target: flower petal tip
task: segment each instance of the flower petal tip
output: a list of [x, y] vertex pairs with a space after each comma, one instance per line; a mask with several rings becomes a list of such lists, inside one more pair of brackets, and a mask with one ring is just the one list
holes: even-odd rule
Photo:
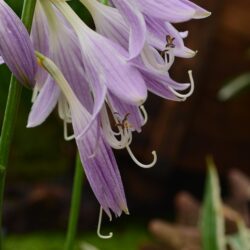
[[31, 128], [36, 127], [36, 124], [32, 122], [28, 122], [26, 126], [26, 128]]
[[202, 11], [197, 11], [195, 14], [194, 18], [197, 19], [201, 19], [209, 17], [209, 16], [213, 13], [205, 10]]
[[124, 209], [123, 210], [126, 215], [130, 215], [128, 208], [127, 207]]

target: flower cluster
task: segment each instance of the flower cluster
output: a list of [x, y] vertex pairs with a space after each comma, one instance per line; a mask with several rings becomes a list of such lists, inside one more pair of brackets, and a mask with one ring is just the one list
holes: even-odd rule
[[[192, 94], [194, 87], [191, 70], [189, 73], [189, 83], [179, 83], [170, 78], [169, 71], [176, 57], [190, 58], [197, 53], [184, 46], [183, 40], [189, 32], [179, 32], [172, 24], [206, 17], [211, 14], [188, 0], [110, 0], [108, 6], [96, 0], [79, 0], [90, 12], [95, 23], [96, 31], [92, 30], [78, 17], [65, 0], [37, 0], [31, 34], [29, 35], [19, 19], [3, 0], [0, 0], [0, 53], [3, 60], [20, 82], [33, 88], [33, 105], [28, 120], [28, 127], [33, 127], [41, 125], [57, 105], [59, 115], [64, 123], [64, 136], [67, 141], [75, 138], [87, 178], [103, 210], [111, 219], [111, 211], [118, 217], [123, 212], [128, 213], [125, 195], [117, 164], [112, 149], [126, 149], [133, 160], [140, 166], [146, 168], [152, 167], [156, 162], [156, 154], [153, 150], [153, 161], [149, 164], [143, 164], [136, 159], [130, 148], [133, 132], [140, 132], [143, 126], [147, 121], [147, 113], [142, 105], [146, 100], [149, 91], [168, 100], [182, 101]], [[72, 124], [74, 133], [69, 136], [67, 127]]]

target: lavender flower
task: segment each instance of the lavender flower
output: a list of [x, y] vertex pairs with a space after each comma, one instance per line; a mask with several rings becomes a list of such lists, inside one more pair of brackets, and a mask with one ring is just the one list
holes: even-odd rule
[[[144, 168], [149, 168], [155, 165], [157, 159], [155, 151], [152, 152], [154, 158], [150, 164], [143, 164], [136, 159], [130, 148], [133, 131], [140, 132], [142, 127], [147, 121], [147, 113], [142, 105], [146, 99], [148, 90], [167, 99], [179, 101], [185, 100], [193, 91], [194, 86], [191, 72], [189, 71], [190, 83], [178, 83], [171, 79], [168, 72], [174, 61], [175, 56], [190, 57], [196, 53], [185, 47], [183, 39], [187, 34], [178, 32], [170, 23], [184, 21], [194, 18], [202, 18], [210, 13], [186, 0], [153, 1], [147, 0], [115, 0], [111, 2], [116, 8], [105, 6], [95, 0], [80, 0], [89, 10], [93, 16], [97, 32], [90, 29], [74, 12], [64, 0], [38, 0], [32, 29], [31, 38], [41, 67], [38, 71], [33, 48], [27, 32], [19, 19], [4, 2], [0, 0], [0, 52], [4, 60], [20, 81], [34, 87], [34, 103], [28, 119], [28, 127], [33, 127], [43, 123], [58, 103], [59, 117], [64, 121], [64, 136], [67, 141], [75, 138], [88, 180], [102, 208], [111, 219], [111, 211], [118, 217], [123, 212], [128, 213], [125, 195], [118, 167], [111, 148], [118, 149], [126, 148], [129, 154], [136, 164]], [[69, 135], [67, 130], [68, 124], [73, 124], [74, 135]], [[116, 131], [114, 131], [108, 113], [112, 114], [111, 118], [115, 122]], [[191, 89], [185, 94], [179, 93], [187, 88]], [[37, 81], [34, 85], [35, 74]]]
[[[159, 38], [154, 38], [154, 33], [151, 34], [150, 30], [148, 28], [146, 38], [139, 54], [136, 56], [130, 53], [131, 40], [131, 33], [128, 26], [122, 16], [117, 9], [104, 5], [95, 0], [94, 1], [88, 0], [81, 0], [82, 3], [88, 8], [92, 15], [95, 22], [96, 29], [97, 31], [113, 41], [119, 44], [125, 49], [129, 51], [128, 60], [134, 64], [142, 74], [149, 90], [158, 95], [167, 99], [174, 100], [184, 100], [193, 92], [193, 80], [191, 79], [191, 85], [189, 83], [185, 84], [180, 84], [172, 80], [169, 75], [168, 71], [174, 61], [174, 52], [175, 48], [168, 48], [164, 56], [164, 61], [151, 42]], [[185, 54], [189, 53], [192, 54], [192, 51], [186, 48], [183, 43], [182, 39], [178, 39], [177, 51], [181, 54]], [[187, 94], [179, 94], [178, 91], [186, 89], [191, 86], [190, 90]], [[180, 35], [172, 26], [171, 32], [167, 34]], [[166, 40], [163, 45], [160, 39], [161, 46], [162, 44], [161, 50], [163, 50], [166, 44]], [[139, 39], [140, 32], [137, 34]], [[166, 33], [165, 32], [164, 39], [165, 39]], [[162, 27], [161, 29], [166, 30]]]
[[[126, 51], [117, 45], [91, 30], [79, 19], [66, 3], [58, 1], [53, 2], [58, 9], [53, 7], [49, 1], [41, 0], [38, 4], [35, 17], [35, 24], [46, 20], [47, 24], [42, 26], [38, 25], [33, 27], [40, 30], [33, 30], [34, 34], [47, 34], [48, 41], [43, 40], [45, 44], [36, 43], [54, 62], [45, 57], [41, 57], [41, 63], [51, 74], [43, 83], [38, 83], [38, 93], [29, 116], [28, 127], [33, 127], [42, 123], [58, 103], [60, 117], [64, 120], [64, 134], [66, 140], [75, 139], [77, 144], [87, 177], [94, 192], [104, 211], [111, 217], [110, 209], [118, 216], [123, 212], [128, 213], [126, 201], [119, 172], [111, 147], [119, 149], [127, 148], [132, 158], [137, 162], [129, 147], [132, 140], [132, 130], [139, 130], [144, 122], [139, 106], [143, 103], [147, 96], [147, 90], [142, 76], [136, 68], [125, 60]], [[118, 134], [112, 130], [108, 116], [105, 100], [111, 109], [118, 128]], [[131, 112], [131, 123], [134, 127], [128, 128], [120, 118], [125, 112]], [[72, 123], [74, 131], [72, 136], [67, 135], [67, 123]], [[149, 165], [137, 164], [148, 167], [155, 164], [157, 158], [154, 151], [155, 160]], [[62, 14], [66, 17], [70, 16], [73, 29]], [[48, 51], [46, 44], [50, 44]], [[84, 39], [81, 32], [85, 34]]]
[[[84, 60], [84, 66], [86, 74], [86, 77], [91, 84], [98, 84], [100, 78], [95, 77], [99, 74], [103, 77], [104, 83], [107, 87], [107, 93], [106, 100], [109, 107], [119, 128], [120, 141], [115, 138], [117, 134], [113, 132], [107, 119], [105, 119], [105, 115], [102, 115], [102, 126], [106, 132], [104, 134], [106, 139], [113, 148], [119, 148], [117, 149], [127, 148], [130, 155], [135, 162], [142, 167], [150, 167], [154, 165], [156, 161], [156, 152], [152, 152], [154, 158], [151, 164], [146, 165], [142, 164], [137, 161], [129, 147], [132, 140], [132, 133], [135, 129], [139, 131], [144, 122], [139, 107], [145, 100], [147, 96], [147, 89], [143, 77], [133, 64], [127, 61], [128, 53], [120, 46], [100, 35], [87, 27], [81, 20], [64, 1], [51, 0], [56, 7], [64, 16], [72, 26], [79, 39], [81, 49]], [[124, 122], [128, 120], [125, 111], [126, 108], [131, 111], [131, 120], [135, 127], [125, 126]], [[98, 107], [103, 103], [96, 98]], [[105, 112], [105, 108], [104, 106], [101, 113]], [[97, 113], [94, 112], [93, 121]], [[119, 118], [115, 117], [118, 112]], [[122, 124], [119, 120], [123, 120]]]
[[[83, 161], [86, 175], [97, 198], [105, 212], [111, 217], [110, 208], [118, 217], [122, 211], [128, 213], [125, 196], [121, 179], [116, 162], [111, 149], [104, 140], [99, 122], [98, 120], [95, 120], [91, 127], [87, 131], [85, 135], [78, 139], [76, 139], [82, 161]], [[73, 127], [74, 128], [75, 136], [78, 137], [91, 119], [91, 115], [78, 99], [65, 78], [59, 69], [49, 58], [45, 57], [38, 53], [37, 53], [40, 60], [40, 64], [49, 72], [62, 92], [68, 103], [70, 109]]]
[[33, 47], [29, 38], [29, 35], [27, 31], [21, 21], [11, 8], [2, 0], [0, 2], [0, 52], [1, 58], [0, 63], [5, 62], [15, 76], [20, 82], [26, 86], [34, 86], [35, 82], [35, 77], [37, 69], [37, 65]]
[[[112, 0], [111, 3], [116, 6], [119, 11], [125, 20], [130, 20], [131, 12], [134, 13], [143, 15], [146, 26], [146, 35], [148, 43], [159, 50], [163, 50], [166, 44], [166, 35], [169, 35], [174, 38], [175, 42], [175, 47], [173, 51], [176, 56], [185, 57], [191, 57], [195, 55], [195, 52], [191, 50], [186, 48], [183, 43], [183, 38], [187, 37], [187, 32], [183, 33], [179, 33], [173, 26], [171, 23], [177, 23], [187, 21], [191, 19], [197, 19], [204, 18], [210, 15], [211, 13], [202, 8], [195, 4], [187, 0], [172, 0], [168, 1], [162, 0], [157, 1], [143, 0], [130, 0], [126, 1], [122, 0]], [[129, 23], [128, 21], [129, 27], [133, 26], [133, 19]], [[141, 30], [139, 26], [137, 30]]]

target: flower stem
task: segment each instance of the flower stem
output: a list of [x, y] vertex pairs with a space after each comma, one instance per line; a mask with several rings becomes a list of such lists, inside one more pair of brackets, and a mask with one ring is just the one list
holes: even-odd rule
[[[16, 118], [20, 101], [21, 94], [22, 90], [22, 86], [17, 81], [13, 75], [11, 77], [8, 95], [4, 118], [1, 132], [0, 147], [0, 250], [4, 249], [3, 248], [2, 237], [3, 236], [2, 227], [3, 201], [5, 184], [6, 170], [8, 162], [9, 154], [14, 131]], [[28, 31], [30, 31], [36, 2], [36, 0], [24, 0], [22, 15], [22, 20]]]
[[79, 218], [80, 205], [82, 190], [84, 174], [80, 158], [78, 153], [77, 152], [76, 161], [75, 172], [73, 184], [72, 194], [70, 212], [69, 220], [68, 224], [66, 240], [64, 248], [64, 250], [73, 250], [74, 248], [74, 244], [76, 235], [78, 218]]

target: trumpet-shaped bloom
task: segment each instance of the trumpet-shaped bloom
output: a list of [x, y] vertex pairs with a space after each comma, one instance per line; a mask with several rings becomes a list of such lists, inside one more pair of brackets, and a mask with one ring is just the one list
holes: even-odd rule
[[106, 213], [111, 217], [110, 209], [114, 212], [116, 216], [120, 216], [122, 211], [128, 214], [128, 211], [125, 196], [121, 179], [117, 164], [110, 146], [104, 140], [98, 119], [95, 120], [91, 127], [87, 131], [84, 136], [79, 136], [90, 121], [91, 115], [78, 99], [65, 78], [57, 66], [49, 59], [39, 54], [38, 55], [41, 65], [48, 71], [55, 81], [55, 82], [59, 87], [68, 103], [70, 112], [71, 114], [72, 122], [81, 159], [84, 164], [85, 173], [97, 199]]
[[167, 0], [169, 1], [161, 0], [154, 1], [148, 0], [111, 0], [112, 4], [117, 7], [124, 16], [128, 16], [130, 14], [124, 6], [125, 5], [129, 5], [133, 6], [134, 11], [140, 11], [144, 15], [158, 19], [164, 20], [173, 23], [177, 23], [186, 21], [192, 19], [192, 18], [197, 19], [203, 18], [211, 14], [204, 9], [193, 3], [188, 0]]
[[37, 69], [37, 65], [33, 47], [31, 42], [27, 31], [21, 21], [11, 8], [2, 0], [0, 2], [0, 54], [2, 58], [1, 63], [5, 62], [17, 79], [23, 84], [27, 86], [34, 86], [35, 82], [35, 77]]
[[[174, 100], [183, 100], [180, 96], [178, 91], [187, 89], [191, 84], [180, 84], [172, 80], [169, 75], [168, 71], [174, 60], [174, 53], [175, 48], [169, 48], [166, 56], [170, 57], [169, 62], [167, 59], [163, 60], [157, 51], [150, 45], [151, 40], [147, 38], [138, 56], [133, 58], [131, 54], [128, 59], [137, 67], [143, 76], [147, 86], [150, 91], [167, 99]], [[90, 11], [93, 17], [97, 31], [113, 41], [121, 45], [125, 49], [129, 51], [130, 43], [130, 32], [129, 27], [117, 9], [104, 5], [95, 0], [80, 0]], [[178, 39], [177, 48], [176, 48], [179, 53], [185, 54], [191, 50], [185, 48], [182, 40]], [[167, 32], [164, 36], [164, 44], [161, 43], [161, 49], [165, 48], [165, 40], [166, 34], [173, 34], [173, 29], [179, 36], [179, 33], [172, 28], [171, 33]], [[148, 38], [155, 36], [148, 31]], [[190, 95], [191, 91], [187, 93]]]
[[[136, 164], [144, 168], [150, 168], [157, 162], [156, 152], [152, 152], [154, 158], [151, 164], [143, 164], [136, 159], [130, 148], [133, 131], [140, 132], [142, 127], [147, 121], [147, 113], [142, 105], [146, 99], [148, 90], [162, 97], [172, 100], [181, 101], [186, 99], [193, 91], [194, 86], [191, 72], [189, 71], [190, 83], [181, 84], [171, 79], [168, 72], [174, 61], [175, 56], [186, 57], [191, 57], [196, 53], [184, 46], [183, 38], [188, 34], [178, 32], [171, 23], [186, 21], [192, 18], [202, 18], [210, 14], [200, 7], [186, 0], [112, 0], [111, 2], [116, 8], [105, 6], [95, 0], [80, 0], [89, 9], [94, 19], [97, 32], [89, 28], [74, 12], [64, 0], [38, 0], [32, 29], [31, 38], [37, 54], [41, 68], [37, 69], [37, 65], [33, 47], [28, 34], [19, 19], [4, 2], [0, 0], [0, 53], [3, 59], [19, 80], [24, 84], [34, 85], [35, 75], [37, 81], [35, 87], [34, 103], [29, 116], [28, 127], [33, 127], [42, 123], [58, 104], [59, 117], [64, 120], [64, 136], [67, 141], [75, 138], [86, 175], [99, 203], [111, 219], [111, 211], [118, 217], [123, 212], [128, 213], [127, 205], [119, 170], [112, 149], [126, 149]], [[68, 136], [67, 125], [72, 123], [74, 134]], [[183, 91], [189, 88], [188, 93], [183, 94]]]
[[[29, 116], [28, 127], [33, 127], [42, 123], [58, 103], [60, 117], [64, 120], [65, 136], [67, 140], [75, 138], [87, 177], [94, 192], [103, 209], [111, 217], [110, 210], [119, 216], [122, 211], [127, 212], [127, 206], [120, 176], [115, 159], [112, 152], [111, 147], [119, 149], [127, 147], [130, 154], [135, 159], [129, 147], [132, 139], [132, 131], [140, 129], [145, 121], [138, 106], [146, 99], [147, 90], [143, 78], [134, 66], [127, 63], [125, 59], [126, 51], [103, 37], [84, 27], [88, 31], [89, 39], [99, 39], [93, 47], [84, 47], [74, 30], [57, 9], [52, 6], [50, 2], [41, 0], [39, 4], [39, 16], [36, 11], [35, 18], [45, 19], [47, 23], [41, 31], [33, 30], [34, 34], [47, 34], [47, 40], [45, 45], [37, 43], [39, 48], [43, 49], [52, 60], [57, 64], [58, 68], [50, 61], [49, 65], [54, 65], [50, 71], [50, 75], [44, 83], [39, 83], [39, 93], [36, 98]], [[118, 133], [112, 130], [104, 102], [105, 98], [117, 124]], [[74, 132], [72, 136], [67, 135], [67, 123], [72, 123]], [[53, 75], [54, 70], [58, 72], [60, 68], [63, 74], [58, 80]], [[49, 59], [42, 59], [42, 65], [46, 68], [46, 63]], [[127, 113], [129, 112], [128, 122], [123, 120]], [[48, 41], [49, 50], [44, 49]], [[114, 55], [112, 49], [116, 49], [118, 53]], [[123, 86], [119, 90], [119, 86], [127, 83], [127, 87]], [[91, 50], [99, 50], [99, 54], [95, 51], [90, 54]], [[109, 69], [105, 63], [110, 62]], [[40, 28], [37, 24], [34, 28]], [[125, 123], [131, 125], [126, 127]], [[39, 20], [34, 20], [39, 24]], [[99, 48], [102, 44], [103, 49]], [[90, 42], [89, 46], [93, 46]]]
[[91, 83], [92, 82], [96, 81], [95, 76], [101, 73], [105, 77], [108, 90], [125, 102], [131, 104], [140, 105], [147, 99], [147, 89], [143, 78], [139, 72], [134, 66], [127, 62], [127, 52], [123, 48], [90, 29], [73, 11], [64, 1], [51, 0], [60, 11], [71, 25], [75, 31], [79, 39], [84, 60], [85, 60], [85, 68], [87, 77]]
[[[192, 19], [197, 19], [204, 18], [210, 15], [211, 13], [193, 3], [188, 0], [172, 0], [168, 1], [162, 0], [157, 1], [145, 0], [111, 0], [112, 4], [117, 7], [117, 8], [125, 20], [129, 21], [130, 20], [129, 24], [132, 28], [133, 24], [133, 20], [129, 17], [134, 13], [143, 15], [146, 26], [146, 35], [148, 43], [156, 48], [161, 51], [164, 50], [166, 43], [166, 35], [169, 35], [174, 38], [175, 42], [175, 47], [173, 50], [174, 55], [182, 57], [191, 57], [195, 55], [195, 52], [185, 47], [183, 43], [183, 38], [186, 37], [187, 33], [179, 33], [170, 23], [177, 23], [186, 21]], [[140, 26], [137, 26], [138, 34], [143, 32]], [[86, 2], [85, 0], [81, 0], [82, 2]]]
[[[139, 106], [145, 101], [147, 94], [147, 88], [143, 76], [134, 63], [131, 63], [128, 59], [128, 52], [124, 48], [90, 29], [81, 20], [64, 1], [52, 0], [51, 1], [55, 6], [64, 16], [73, 28], [78, 36], [82, 51], [82, 54], [85, 61], [84, 63], [86, 76], [90, 83], [97, 81], [96, 76], [101, 74], [105, 80], [104, 83], [107, 87], [108, 93], [119, 99], [121, 103], [132, 111], [129, 118], [123, 109], [124, 116], [119, 115], [119, 119], [118, 121], [114, 115], [114, 118], [119, 129], [119, 136], [121, 136], [121, 141], [116, 143], [116, 147], [112, 144], [115, 148], [124, 148], [126, 147], [130, 155], [138, 165], [145, 167], [149, 167], [154, 165], [156, 161], [156, 156], [155, 152], [152, 152], [154, 158], [152, 163], [147, 165], [140, 164], [133, 155], [129, 147], [132, 139], [132, 131], [136, 130], [140, 131], [140, 127], [144, 124], [143, 119], [139, 126], [140, 114]], [[113, 115], [119, 109], [118, 102], [108, 102], [110, 108]], [[115, 138], [116, 133], [114, 133], [108, 128], [109, 136], [113, 137], [113, 142], [117, 140]], [[127, 120], [131, 121], [136, 127], [124, 126]]]

